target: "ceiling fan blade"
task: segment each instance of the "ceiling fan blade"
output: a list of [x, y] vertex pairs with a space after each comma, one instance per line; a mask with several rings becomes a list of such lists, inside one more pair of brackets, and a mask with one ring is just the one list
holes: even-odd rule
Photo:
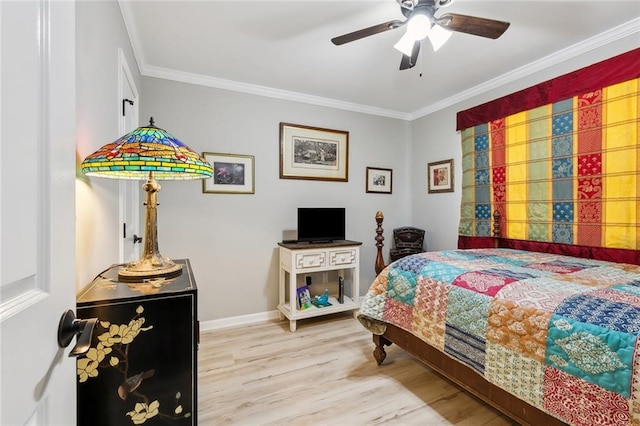
[[436, 20], [436, 23], [448, 30], [460, 32], [493, 39], [496, 39], [504, 33], [511, 24], [508, 22], [500, 21], [476, 17], [452, 13], [446, 13]]
[[398, 28], [404, 25], [406, 21], [394, 20], [359, 30], [333, 38], [332, 41], [334, 45], [340, 45], [373, 35]]
[[400, 70], [403, 70], [413, 68], [416, 64], [418, 55], [420, 50], [421, 43], [419, 40], [415, 40], [411, 56], [403, 55], [400, 66]]

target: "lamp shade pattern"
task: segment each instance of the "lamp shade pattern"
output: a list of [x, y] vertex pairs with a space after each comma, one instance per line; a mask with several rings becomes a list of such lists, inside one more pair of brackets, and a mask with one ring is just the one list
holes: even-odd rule
[[86, 157], [81, 166], [83, 173], [87, 175], [119, 179], [132, 179], [143, 180], [148, 178], [151, 171], [156, 179], [168, 180], [204, 179], [212, 177], [213, 169], [209, 163], [179, 140], [164, 130], [154, 126], [152, 119], [149, 125], [140, 127], [111, 143], [105, 145], [97, 151]]

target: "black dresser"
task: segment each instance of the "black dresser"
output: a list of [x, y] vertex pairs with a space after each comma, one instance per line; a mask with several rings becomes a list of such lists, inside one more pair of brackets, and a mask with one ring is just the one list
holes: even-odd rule
[[197, 318], [197, 288], [188, 259], [173, 260], [184, 266], [181, 276], [161, 282], [135, 283], [118, 282], [117, 274], [119, 267], [115, 266], [102, 273], [77, 295], [77, 318], [98, 318], [89, 352], [77, 359], [77, 425], [106, 426], [143, 424], [148, 426], [161, 425], [197, 425], [197, 352], [199, 340], [199, 330]]

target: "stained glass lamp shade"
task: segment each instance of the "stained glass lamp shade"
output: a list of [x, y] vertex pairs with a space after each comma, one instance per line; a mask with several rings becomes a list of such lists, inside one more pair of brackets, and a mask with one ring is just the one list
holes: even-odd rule
[[199, 155], [166, 131], [155, 126], [152, 117], [149, 125], [140, 127], [101, 148], [94, 153], [86, 157], [81, 166], [84, 175], [120, 179], [147, 180], [142, 186], [146, 193], [145, 205], [146, 211], [144, 246], [140, 259], [121, 268], [118, 274], [119, 280], [125, 282], [141, 282], [161, 278], [171, 278], [181, 275], [182, 266], [159, 254], [157, 235], [157, 194], [161, 188], [157, 180], [209, 179], [213, 173], [211, 165]]

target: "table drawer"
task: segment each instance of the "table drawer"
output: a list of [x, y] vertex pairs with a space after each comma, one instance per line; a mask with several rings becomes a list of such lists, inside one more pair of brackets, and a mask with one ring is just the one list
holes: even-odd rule
[[296, 267], [299, 269], [320, 267], [325, 266], [326, 262], [326, 252], [310, 252], [312, 253], [296, 254]]
[[333, 266], [334, 265], [350, 265], [356, 263], [356, 250], [352, 249], [346, 249], [342, 250], [333, 250], [329, 251], [329, 264]]

